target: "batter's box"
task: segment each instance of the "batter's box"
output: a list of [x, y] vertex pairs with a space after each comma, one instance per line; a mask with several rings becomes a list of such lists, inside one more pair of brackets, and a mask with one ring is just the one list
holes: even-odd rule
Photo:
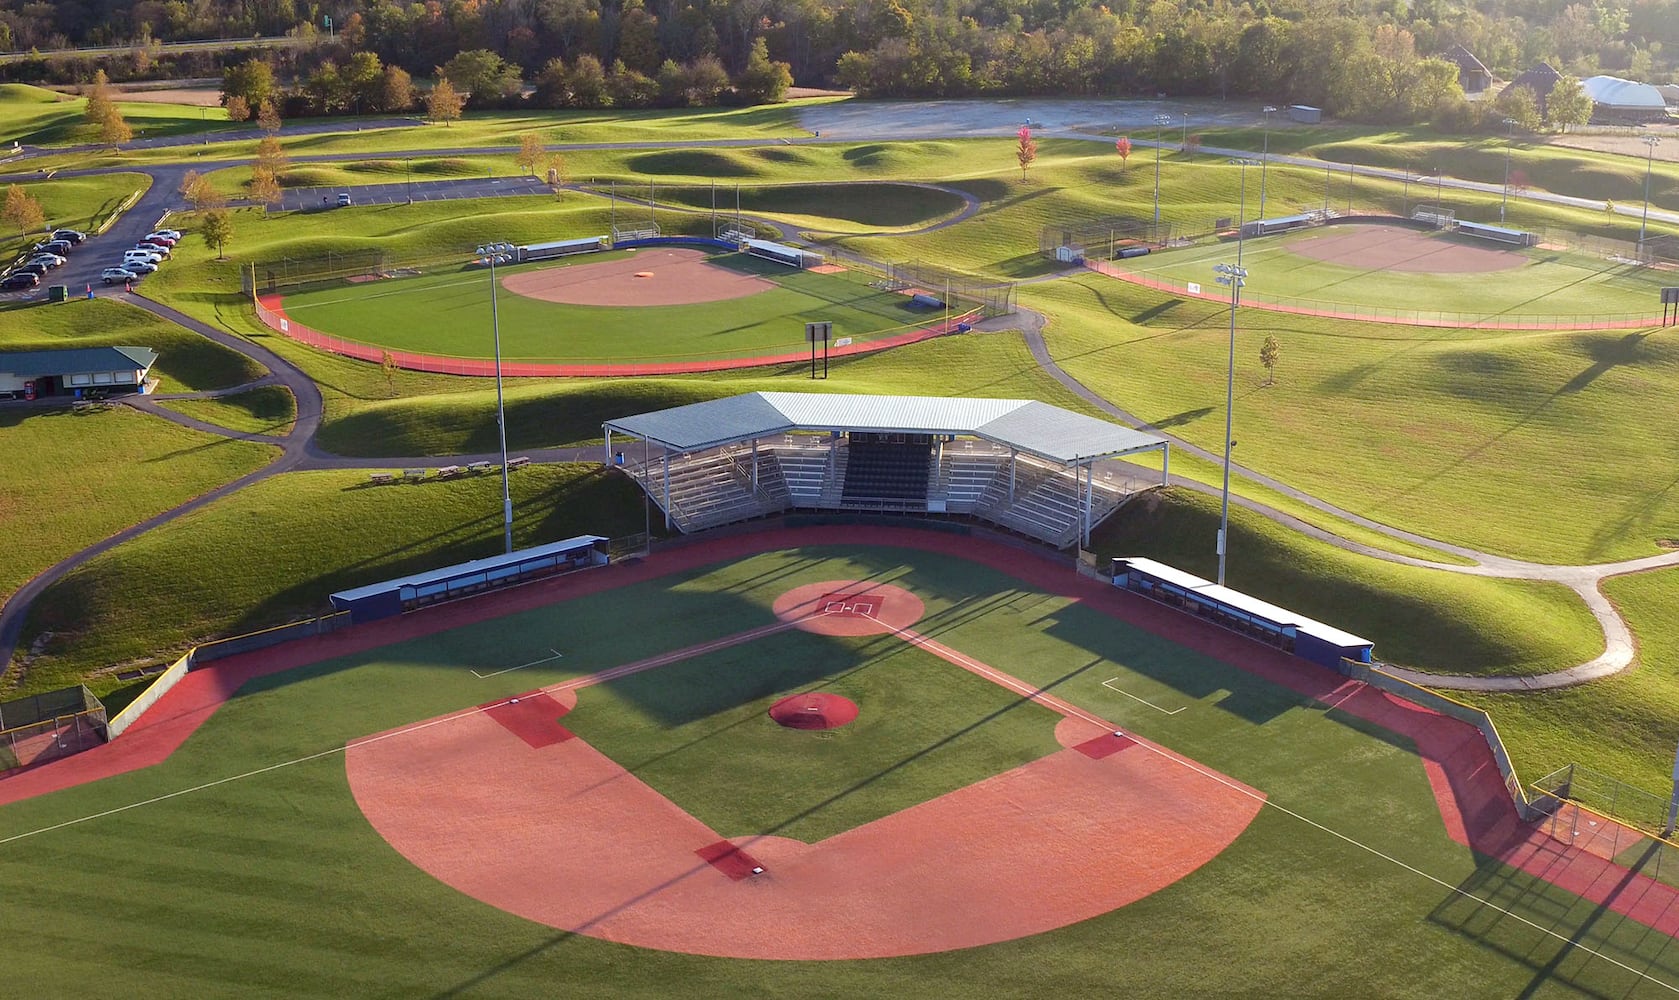
[[822, 614], [844, 617], [875, 618], [886, 600], [883, 595], [873, 594], [844, 594], [834, 593], [825, 595], [817, 602]]

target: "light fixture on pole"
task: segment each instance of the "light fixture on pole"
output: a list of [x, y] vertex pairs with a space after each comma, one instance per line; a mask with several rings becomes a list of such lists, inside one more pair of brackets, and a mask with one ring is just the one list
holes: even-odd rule
[[405, 169], [405, 192], [407, 204], [412, 204], [412, 186], [411, 165], [412, 157], [404, 157]]
[[508, 456], [505, 422], [505, 414], [495, 271], [497, 263], [510, 263], [516, 260], [517, 248], [508, 242], [495, 242], [477, 246], [476, 251], [478, 258], [487, 261], [489, 267], [494, 345], [497, 400], [497, 421], [502, 459], [504, 533], [505, 552], [513, 552], [513, 509], [510, 492]]
[[1182, 116], [1183, 123], [1182, 127], [1183, 129], [1182, 150], [1187, 153], [1188, 152], [1187, 129], [1189, 116], [1186, 111]]
[[1647, 166], [1644, 195], [1644, 205], [1639, 236], [1640, 244], [1645, 240], [1647, 227], [1650, 198], [1650, 185], [1654, 151], [1661, 141], [1661, 137], [1653, 135], [1644, 135], [1639, 139], [1648, 146], [1647, 159]]
[[1263, 141], [1261, 186], [1259, 204], [1259, 218], [1265, 218], [1266, 198], [1266, 178], [1268, 171], [1268, 150], [1269, 116], [1279, 110], [1276, 106], [1266, 105], [1261, 109], [1263, 124]]
[[1160, 184], [1160, 168], [1161, 128], [1172, 123], [1171, 116], [1164, 114], [1156, 114], [1153, 119], [1156, 126], [1154, 194], [1154, 219], [1158, 236], [1158, 230], [1161, 219]]
[[1224, 445], [1223, 483], [1220, 526], [1217, 539], [1218, 570], [1216, 583], [1224, 585], [1227, 551], [1230, 477], [1233, 424], [1233, 395], [1236, 316], [1240, 300], [1240, 291], [1249, 272], [1241, 265], [1245, 231], [1245, 172], [1247, 167], [1256, 164], [1252, 159], [1232, 159], [1230, 163], [1241, 166], [1241, 191], [1238, 216], [1238, 252], [1236, 265], [1221, 264], [1215, 265], [1216, 281], [1231, 288], [1231, 298], [1229, 318], [1229, 352], [1228, 356], [1226, 422]]
[[1505, 221], [1510, 184], [1511, 146], [1513, 142], [1513, 128], [1518, 123], [1516, 119], [1507, 117], [1502, 120], [1507, 127], [1507, 137], [1503, 196], [1500, 209], [1500, 224], [1503, 225]]

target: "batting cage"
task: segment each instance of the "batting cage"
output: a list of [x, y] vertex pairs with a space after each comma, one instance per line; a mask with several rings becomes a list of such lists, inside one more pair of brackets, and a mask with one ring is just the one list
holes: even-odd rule
[[918, 289], [950, 303], [955, 311], [967, 311], [964, 307], [980, 309], [986, 318], [1014, 313], [1017, 283], [972, 275], [922, 261], [906, 261], [888, 265], [888, 287], [898, 290]]
[[71, 687], [0, 703], [0, 772], [46, 762], [102, 744], [106, 738], [106, 713], [104, 705], [84, 685]]
[[1125, 255], [1125, 251], [1166, 246], [1172, 241], [1172, 223], [1145, 218], [1116, 216], [1092, 221], [1043, 227], [1040, 234], [1040, 252], [1047, 257], [1065, 263], [1074, 263], [1086, 259], [1113, 259]]

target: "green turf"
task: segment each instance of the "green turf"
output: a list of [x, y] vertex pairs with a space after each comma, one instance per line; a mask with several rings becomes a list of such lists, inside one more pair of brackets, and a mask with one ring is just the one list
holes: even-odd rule
[[[1141, 996], [1656, 996], [1661, 990], [1585, 951], [1601, 951], [1663, 982], [1672, 981], [1673, 943], [1627, 920], [1483, 859], [1447, 840], [1420, 763], [1408, 744], [1243, 673], [959, 560], [858, 547], [771, 554], [334, 661], [249, 684], [164, 764], [0, 810], [0, 935], [13, 944], [8, 983], [22, 993], [49, 992], [67, 979], [96, 978], [105, 988], [136, 994], [552, 996], [556, 981], [576, 997], [806, 995], [812, 982], [834, 996], [1082, 996], [1091, 990]], [[1228, 850], [1190, 877], [1121, 910], [1056, 931], [986, 948], [870, 962], [736, 962], [624, 947], [535, 925], [470, 900], [414, 868], [382, 842], [354, 807], [339, 750], [345, 741], [528, 688], [532, 677], [480, 682], [452, 650], [568, 629], [579, 670], [595, 669], [764, 622], [772, 593], [799, 582], [883, 573], [924, 595], [941, 640], [1056, 691], [1247, 783], [1323, 828], [1267, 808]], [[1100, 685], [1107, 678], [1176, 690], [1190, 709], [1167, 718]], [[259, 773], [44, 833], [32, 831], [263, 768]], [[626, 604], [659, 611], [626, 630], [611, 612]], [[1502, 912], [1505, 908], [1556, 933], [1552, 938]]]
[[[1059, 715], [915, 647], [868, 638], [841, 639], [792, 630], [588, 689], [565, 725], [723, 836], [776, 835], [813, 843], [1059, 750], [1053, 734]], [[851, 699], [860, 708], [857, 720], [822, 734], [785, 728], [768, 717], [768, 708], [781, 698], [816, 689]]]
[[[1443, 250], [1460, 247], [1501, 253], [1510, 269], [1490, 272], [1410, 272], [1362, 266], [1355, 255], [1335, 261], [1316, 260], [1297, 251], [1306, 243], [1354, 238], [1356, 227], [1332, 227], [1245, 241], [1243, 261], [1250, 273], [1242, 296], [1254, 302], [1343, 312], [1375, 318], [1446, 318], [1461, 322], [1544, 323], [1617, 320], [1623, 317], [1647, 318], [1656, 314], [1660, 290], [1670, 279], [1652, 268], [1609, 262], [1597, 257], [1536, 248], [1519, 249], [1462, 236], [1437, 234], [1425, 237]], [[1233, 243], [1166, 251], [1116, 264], [1121, 270], [1182, 288], [1189, 282], [1217, 292], [1211, 280], [1214, 265], [1234, 260]]]
[[221, 397], [195, 400], [160, 400], [161, 406], [188, 416], [237, 431], [269, 435], [285, 435], [293, 425], [296, 415], [296, 401], [289, 389], [282, 386], [265, 386]]
[[[330, 612], [329, 593], [501, 551], [500, 476], [490, 475], [451, 481], [373, 486], [363, 471], [291, 472], [271, 478], [105, 553], [48, 588], [31, 608], [24, 630], [26, 645], [45, 632], [54, 633], [31, 668], [30, 687], [44, 689], [85, 679], [99, 692], [116, 686], [115, 678], [97, 671], [114, 664], [168, 663], [192, 643]], [[533, 466], [512, 475], [516, 545], [530, 545], [590, 533], [613, 536], [642, 530], [645, 515], [627, 480], [584, 466]]]
[[[1473, 674], [1532, 674], [1572, 666], [1601, 654], [1602, 633], [1579, 598], [1559, 584], [1500, 580], [1399, 565], [1342, 550], [1304, 536], [1241, 508], [1234, 508], [1227, 560], [1227, 582], [1232, 586], [1371, 640], [1380, 659], [1426, 670]], [[1210, 579], [1216, 575], [1215, 544], [1219, 519], [1219, 499], [1177, 488], [1135, 500], [1098, 529], [1093, 541], [1102, 557], [1137, 555], [1151, 557]], [[1546, 622], [1544, 629], [1529, 628], [1529, 622]]]
[[159, 392], [190, 392], [227, 388], [255, 379], [264, 373], [260, 365], [245, 356], [133, 306], [110, 299], [98, 298], [90, 302], [79, 298], [62, 304], [18, 303], [0, 304], [0, 350], [17, 351], [67, 349], [108, 346], [150, 346], [159, 356], [151, 373], [159, 380]]
[[[1651, 554], [1660, 539], [1679, 537], [1679, 499], [1655, 470], [1679, 447], [1679, 432], [1647, 415], [1670, 405], [1679, 359], [1673, 340], [1652, 332], [1484, 332], [1352, 323], [1246, 309], [1237, 318], [1235, 460], [1354, 512], [1428, 536], [1529, 559], [1562, 563], [1596, 562]], [[1158, 426], [1210, 449], [1223, 435], [1229, 308], [1210, 301], [1184, 300], [1093, 275], [1023, 291], [1023, 302], [1052, 315], [1046, 338], [1059, 364], [1084, 384]], [[1266, 336], [1277, 336], [1283, 353], [1270, 387], [1257, 355]]]
[[[635, 307], [566, 305], [508, 292], [497, 295], [502, 360], [509, 362], [613, 363], [634, 361], [678, 362], [801, 352], [805, 347], [803, 322], [814, 317], [832, 321], [834, 338], [850, 338], [859, 343], [912, 331], [943, 320], [943, 311], [911, 306], [908, 296], [870, 287], [873, 276], [864, 272], [818, 273], [726, 252], [709, 257], [707, 263], [719, 270], [718, 283], [743, 275], [762, 278], [776, 286], [738, 298], [684, 305]], [[456, 267], [398, 280], [353, 284], [285, 294], [281, 303], [288, 317], [323, 333], [386, 349], [464, 358], [492, 358], [493, 342], [485, 335], [491, 309], [489, 275], [483, 269]], [[582, 255], [559, 262], [519, 265], [497, 271], [503, 281], [531, 272], [557, 272], [561, 280], [572, 271], [623, 259], [628, 252]], [[656, 259], [647, 265], [658, 281], [659, 264]]]
[[[254, 470], [278, 455], [272, 447], [232, 441], [175, 426], [161, 419], [124, 408], [73, 413], [66, 409], [0, 409], [0, 450], [7, 458], [0, 466], [0, 535], [7, 539], [7, 556], [0, 563], [0, 595], [8, 595], [26, 580], [61, 559], [109, 535]], [[134, 602], [137, 614], [144, 602]]]

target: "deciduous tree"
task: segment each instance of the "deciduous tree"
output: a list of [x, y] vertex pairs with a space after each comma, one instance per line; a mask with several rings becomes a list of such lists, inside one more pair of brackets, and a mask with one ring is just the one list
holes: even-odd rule
[[534, 176], [545, 157], [544, 145], [539, 135], [534, 132], [526, 132], [521, 136], [519, 152], [515, 156], [515, 162], [522, 169]]
[[200, 222], [199, 233], [208, 245], [213, 246], [217, 251], [219, 260], [225, 259], [224, 250], [225, 244], [233, 237], [233, 229], [231, 217], [225, 210], [218, 208], [206, 212]]
[[1579, 79], [1572, 76], [1562, 76], [1555, 82], [1546, 100], [1546, 113], [1552, 123], [1566, 132], [1570, 126], [1584, 125], [1590, 120], [1593, 110], [1593, 102], [1586, 93]]
[[1030, 126], [1022, 126], [1017, 133], [1017, 142], [1016, 157], [1022, 173], [1022, 180], [1026, 179], [1028, 170], [1037, 157], [1037, 145], [1031, 131]]
[[275, 106], [272, 102], [265, 100], [259, 104], [256, 119], [259, 128], [270, 136], [278, 134], [282, 127], [282, 122], [279, 114]]
[[427, 96], [426, 101], [427, 117], [434, 121], [442, 121], [447, 127], [452, 121], [460, 118], [465, 101], [438, 67], [437, 72], [437, 82]]
[[1275, 368], [1280, 358], [1280, 345], [1275, 335], [1268, 335], [1261, 346], [1259, 354], [1260, 361], [1267, 371], [1267, 386], [1274, 384], [1274, 376]]
[[237, 96], [243, 98], [248, 107], [255, 108], [279, 95], [272, 67], [262, 60], [253, 58], [225, 70], [222, 86], [222, 95], [228, 99]]
[[1122, 172], [1132, 151], [1132, 144], [1128, 137], [1122, 136], [1116, 140], [1115, 146], [1116, 150], [1122, 161]]
[[225, 108], [230, 121], [241, 122], [251, 119], [252, 111], [249, 105], [241, 95], [233, 95], [225, 98]]
[[253, 168], [249, 191], [251, 200], [264, 206], [265, 212], [282, 201], [282, 190], [277, 175], [271, 170], [260, 165]]
[[194, 209], [201, 210], [220, 207], [225, 201], [208, 177], [191, 170], [184, 176], [178, 191]]
[[44, 211], [39, 202], [20, 185], [14, 184], [8, 186], [3, 208], [0, 212], [9, 228], [14, 229], [23, 237], [43, 230], [45, 221]]

